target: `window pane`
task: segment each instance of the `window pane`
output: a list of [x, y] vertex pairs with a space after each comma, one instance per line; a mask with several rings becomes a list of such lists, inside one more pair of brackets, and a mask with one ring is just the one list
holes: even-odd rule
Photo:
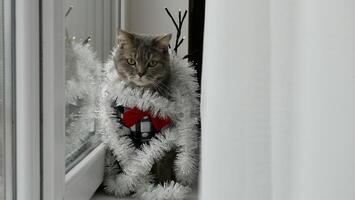
[[112, 48], [116, 27], [117, 27], [112, 17], [117, 10], [111, 5], [113, 1], [79, 0], [65, 0], [65, 7], [64, 5], [66, 37], [65, 41], [66, 53], [66, 149], [66, 165], [67, 171], [73, 167], [93, 149], [99, 144], [99, 139], [95, 132], [95, 109], [96, 94], [98, 93], [99, 77], [99, 73], [102, 67], [102, 60], [106, 59]]

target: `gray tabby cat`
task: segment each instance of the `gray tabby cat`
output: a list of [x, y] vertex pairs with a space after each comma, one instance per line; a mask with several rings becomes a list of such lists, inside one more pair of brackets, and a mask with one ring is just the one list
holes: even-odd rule
[[115, 65], [120, 79], [127, 82], [133, 87], [142, 87], [149, 90], [156, 91], [165, 96], [169, 94], [169, 91], [167, 86], [170, 74], [168, 46], [172, 35], [168, 34], [160, 36], [153, 36], [141, 35], [120, 31], [118, 35], [118, 45], [119, 49], [114, 58]]
[[[138, 87], [157, 92], [166, 97], [169, 97], [169, 88], [168, 84], [170, 75], [170, 57], [168, 49], [172, 35], [168, 34], [159, 36], [154, 36], [140, 35], [124, 31], [120, 31], [118, 35], [118, 50], [114, 58], [115, 65], [120, 80], [126, 82], [131, 87]], [[162, 159], [155, 163], [151, 170], [151, 174], [154, 175], [157, 183], [163, 183], [168, 181], [175, 180], [173, 168], [174, 161], [176, 157], [176, 152], [174, 150], [170, 152], [166, 152], [166, 155]]]

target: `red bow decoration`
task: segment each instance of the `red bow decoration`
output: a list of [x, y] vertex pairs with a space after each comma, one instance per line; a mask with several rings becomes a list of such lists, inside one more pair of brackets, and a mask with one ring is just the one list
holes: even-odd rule
[[167, 125], [168, 125], [173, 122], [172, 121], [169, 117], [164, 118], [156, 117], [152, 116], [150, 112], [146, 111], [142, 111], [140, 110], [136, 107], [133, 108], [127, 111], [123, 114], [123, 124], [128, 127], [130, 128], [131, 127], [135, 124], [141, 121], [141, 119], [147, 116], [149, 117], [156, 131], [160, 131], [161, 129]]

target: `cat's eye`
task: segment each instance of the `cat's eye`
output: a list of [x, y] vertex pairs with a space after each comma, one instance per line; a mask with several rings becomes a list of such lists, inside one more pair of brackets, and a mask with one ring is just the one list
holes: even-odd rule
[[131, 65], [135, 65], [136, 63], [136, 61], [134, 59], [130, 58], [128, 58], [127, 61], [128, 64]]
[[149, 67], [153, 67], [157, 65], [159, 63], [155, 60], [153, 60], [149, 62]]

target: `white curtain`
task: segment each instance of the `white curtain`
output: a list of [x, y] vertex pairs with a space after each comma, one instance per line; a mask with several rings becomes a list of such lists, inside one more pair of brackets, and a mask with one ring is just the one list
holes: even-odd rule
[[200, 199], [210, 200], [355, 200], [355, 6], [355, 1], [349, 0], [206, 0], [206, 13], [202, 93], [202, 164]]

